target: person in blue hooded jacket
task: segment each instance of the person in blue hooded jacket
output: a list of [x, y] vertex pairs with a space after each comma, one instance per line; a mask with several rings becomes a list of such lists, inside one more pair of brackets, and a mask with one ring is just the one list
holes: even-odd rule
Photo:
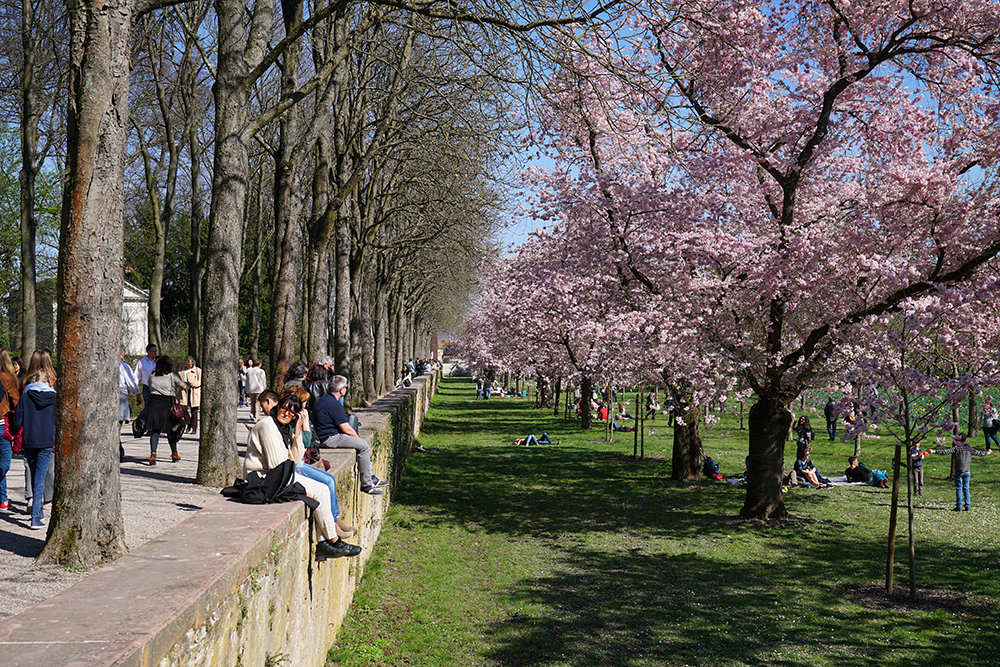
[[33, 490], [31, 516], [31, 529], [45, 529], [43, 510], [45, 479], [55, 444], [56, 403], [55, 380], [47, 370], [42, 368], [25, 378], [24, 387], [14, 415], [13, 424], [15, 428], [23, 426], [22, 439], [22, 452], [26, 459], [31, 477]]

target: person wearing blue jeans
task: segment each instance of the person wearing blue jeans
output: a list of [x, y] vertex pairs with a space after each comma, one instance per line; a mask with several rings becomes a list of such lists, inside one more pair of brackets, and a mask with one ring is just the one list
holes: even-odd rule
[[30, 448], [26, 446], [22, 451], [26, 460], [31, 475], [33, 492], [31, 506], [31, 529], [43, 529], [45, 525], [43, 509], [46, 474], [52, 458], [53, 452], [52, 447], [38, 448]]
[[52, 386], [56, 378], [43, 368], [34, 372], [25, 379], [26, 386], [17, 405], [12, 423], [14, 428], [22, 427], [22, 452], [25, 457], [32, 479], [32, 496], [31, 529], [44, 529], [43, 507], [45, 492], [45, 480], [55, 443], [56, 401], [56, 393]]
[[[330, 489], [331, 511], [335, 519], [336, 527], [339, 538], [347, 537], [356, 529], [346, 524], [340, 517], [335, 477], [326, 471], [308, 464], [303, 461], [298, 461], [295, 467], [297, 473], [309, 479], [325, 484]], [[259, 396], [259, 404], [263, 415], [269, 415], [273, 408], [277, 406], [279, 398], [277, 393], [271, 390], [266, 390]], [[307, 433], [311, 442], [311, 432], [306, 427], [308, 423], [308, 413], [303, 413], [299, 418], [305, 420], [303, 435], [303, 441]]]
[[970, 485], [971, 473], [970, 469], [972, 456], [986, 456], [992, 453], [991, 448], [984, 451], [977, 450], [968, 445], [963, 434], [952, 435], [954, 446], [950, 448], [937, 450], [931, 448], [928, 453], [941, 455], [950, 454], [955, 454], [955, 471], [956, 505], [953, 511], [969, 511], [971, 507], [971, 498]]
[[[337, 519], [339, 524], [339, 506], [337, 497], [336, 482], [335, 477], [329, 473], [314, 466], [306, 463], [298, 462], [295, 467], [296, 473], [313, 480], [327, 485], [330, 491], [332, 515]], [[343, 529], [340, 525], [337, 527]]]
[[993, 405], [992, 398], [987, 395], [984, 399], [984, 403], [982, 409], [981, 425], [985, 438], [985, 445], [988, 450], [991, 446], [991, 441], [1000, 447], [1000, 439], [997, 435], [999, 422], [997, 408]]
[[536, 438], [533, 434], [529, 434], [526, 438], [516, 440], [515, 445], [521, 445], [528, 446], [544, 444], [554, 444], [546, 433], [543, 432], [542, 438]]

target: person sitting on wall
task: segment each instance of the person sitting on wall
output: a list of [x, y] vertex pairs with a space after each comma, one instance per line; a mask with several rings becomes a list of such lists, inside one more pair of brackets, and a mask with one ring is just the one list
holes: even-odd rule
[[[289, 460], [296, 462], [300, 461], [305, 450], [302, 440], [303, 420], [298, 417], [302, 409], [301, 401], [297, 395], [285, 395], [272, 409], [269, 415], [262, 417], [250, 431], [243, 466], [244, 479], [254, 470], [261, 475]], [[346, 543], [337, 536], [337, 518], [334, 513], [329, 486], [296, 472], [292, 481], [301, 484], [307, 495], [320, 503], [313, 514], [314, 526], [321, 539], [316, 545], [316, 557], [318, 561], [345, 556], [358, 556], [362, 551], [360, 547]]]
[[348, 448], [356, 450], [362, 492], [372, 495], [382, 495], [381, 487], [388, 485], [373, 474], [370, 445], [351, 427], [345, 410], [340, 401], [346, 394], [348, 389], [348, 381], [344, 376], [336, 375], [329, 382], [329, 392], [316, 400], [312, 412], [314, 434], [317, 441], [324, 448]]

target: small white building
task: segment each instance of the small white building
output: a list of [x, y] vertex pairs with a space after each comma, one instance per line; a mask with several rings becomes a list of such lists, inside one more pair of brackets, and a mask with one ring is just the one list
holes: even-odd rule
[[142, 356], [146, 354], [146, 347], [149, 342], [148, 335], [148, 314], [149, 292], [138, 287], [125, 280], [123, 286], [122, 323], [122, 344], [127, 356]]

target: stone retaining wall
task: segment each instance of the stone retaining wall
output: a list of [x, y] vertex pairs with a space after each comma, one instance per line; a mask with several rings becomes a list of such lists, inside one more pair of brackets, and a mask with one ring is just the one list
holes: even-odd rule
[[82, 665], [263, 667], [272, 664], [321, 667], [348, 610], [356, 586], [377, 540], [393, 489], [398, 484], [439, 378], [423, 375], [411, 387], [391, 393], [367, 409], [355, 411], [361, 421], [360, 434], [370, 442], [376, 474], [391, 481], [383, 497], [360, 493], [352, 450], [321, 450], [338, 479], [338, 499], [343, 517], [358, 528], [352, 541], [365, 549], [359, 557], [315, 562], [312, 530], [302, 503], [250, 506], [222, 499], [121, 559], [100, 569], [64, 592], [0, 624], [0, 667], [23, 665], [53, 667]]

